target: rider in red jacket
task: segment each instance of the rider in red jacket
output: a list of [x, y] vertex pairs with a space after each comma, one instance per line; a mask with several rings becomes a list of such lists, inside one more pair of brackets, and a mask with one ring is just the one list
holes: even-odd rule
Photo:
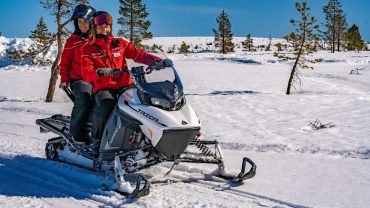
[[90, 20], [95, 12], [95, 9], [89, 6], [81, 4], [76, 7], [71, 18], [74, 22], [75, 30], [73, 34], [67, 40], [62, 55], [60, 65], [60, 73], [61, 79], [60, 88], [65, 88], [70, 87], [75, 98], [74, 100], [74, 104], [71, 115], [70, 131], [73, 139], [77, 144], [83, 144], [87, 142], [88, 135], [86, 129], [86, 124], [90, 110], [92, 98], [92, 84], [83, 80], [81, 69], [81, 56], [82, 52], [81, 49], [83, 45], [87, 43], [87, 39], [90, 28]]
[[81, 68], [85, 80], [89, 82], [93, 83], [94, 98], [97, 106], [94, 115], [92, 130], [94, 139], [99, 143], [102, 135], [105, 124], [109, 116], [117, 102], [120, 90], [131, 85], [132, 81], [128, 73], [115, 73], [115, 72], [126, 69], [127, 65], [125, 58], [133, 59], [136, 62], [148, 65], [155, 64], [158, 68], [162, 68], [172, 66], [172, 62], [168, 59], [162, 60], [139, 49], [135, 48], [133, 44], [121, 38], [115, 38], [112, 34], [112, 18], [107, 12], [99, 11], [94, 14], [94, 17], [90, 25], [92, 26], [92, 36], [89, 40], [89, 43], [82, 47]]
[[85, 38], [79, 35], [73, 33], [66, 41], [62, 55], [60, 65], [59, 64], [60, 69], [61, 83], [65, 84], [69, 84], [71, 80], [79, 80], [83, 79], [81, 71], [80, 60], [81, 62], [81, 57], [82, 53], [81, 48], [86, 42], [87, 38]]
[[150, 65], [157, 61], [159, 62], [161, 59], [136, 48], [133, 44], [121, 38], [114, 38], [112, 34], [107, 35], [97, 34], [95, 38], [89, 39], [89, 43], [83, 47], [82, 62], [82, 67], [85, 80], [94, 84], [93, 91], [96, 92], [100, 90], [109, 89], [117, 90], [132, 84], [132, 81], [128, 72], [113, 76], [102, 76], [100, 78], [96, 71], [101, 68], [118, 69], [123, 69], [127, 68], [127, 64], [125, 58], [131, 59], [139, 63]]

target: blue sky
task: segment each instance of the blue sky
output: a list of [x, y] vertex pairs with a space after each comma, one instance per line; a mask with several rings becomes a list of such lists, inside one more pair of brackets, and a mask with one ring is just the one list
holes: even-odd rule
[[[267, 37], [270, 35], [277, 38], [286, 35], [292, 31], [289, 20], [297, 17], [297, 13], [294, 8], [295, 0], [142, 0], [147, 6], [147, 11], [150, 13], [149, 18], [152, 23], [150, 30], [155, 36], [213, 36], [212, 28], [216, 28], [216, 17], [224, 10], [228, 13], [232, 26], [234, 36], [245, 36], [249, 33], [256, 37]], [[50, 31], [55, 31], [56, 26], [48, 11], [44, 10], [38, 0], [0, 0], [0, 32], [7, 37], [28, 37], [38, 22], [39, 18], [43, 16]], [[342, 5], [347, 17], [347, 21], [350, 26], [355, 23], [359, 26], [363, 39], [370, 42], [370, 0], [341, 0]], [[118, 17], [119, 0], [90, 0], [90, 4], [98, 10], [104, 10], [110, 12], [115, 20], [115, 22]], [[322, 8], [328, 0], [308, 0], [308, 4], [311, 9], [311, 12], [321, 23], [323, 19]], [[114, 32], [118, 32], [118, 25], [114, 24]]]

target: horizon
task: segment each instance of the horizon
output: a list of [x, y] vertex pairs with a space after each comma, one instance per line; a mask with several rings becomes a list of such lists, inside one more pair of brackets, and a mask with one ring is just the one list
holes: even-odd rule
[[[290, 23], [290, 19], [297, 19], [298, 15], [294, 5], [295, 1], [291, 0], [287, 1], [283, 0], [234, 0], [231, 2], [207, 0], [200, 1], [194, 0], [189, 0], [185, 2], [166, 0], [156, 0], [156, 2], [146, 0], [141, 1], [146, 5], [149, 15], [147, 19], [152, 22], [151, 26], [148, 30], [153, 33], [153, 37], [205, 37], [214, 36], [211, 28], [217, 28], [216, 19], [223, 9], [228, 14], [231, 24], [234, 37], [245, 37], [249, 33], [254, 37], [267, 38], [270, 36], [273, 38], [281, 38], [294, 30]], [[0, 30], [3, 36], [11, 38], [23, 38], [28, 37], [35, 28], [40, 18], [43, 17], [46, 24], [50, 32], [55, 32], [56, 28], [53, 17], [44, 9], [38, 0], [14, 0], [10, 1], [0, 0], [1, 7], [0, 18], [7, 21], [0, 21]], [[364, 0], [341, 0], [342, 7], [346, 16], [348, 24], [348, 28], [355, 24], [359, 27], [362, 38], [365, 42], [370, 42], [369, 18], [370, 16], [365, 8], [370, 8], [370, 1]], [[114, 20], [113, 27], [113, 33], [117, 34], [119, 27], [117, 23], [119, 4], [119, 0], [110, 0], [111, 3], [107, 4], [107, 1], [95, 0], [90, 0], [90, 5], [97, 10], [103, 10], [108, 12], [112, 15]], [[311, 9], [311, 14], [317, 19], [317, 23], [322, 24], [324, 19], [324, 15], [322, 11], [322, 7], [327, 4], [327, 0], [308, 0], [308, 5]], [[14, 11], [16, 11], [17, 18], [8, 18], [14, 15]], [[73, 30], [72, 24], [69, 24], [69, 28]]]

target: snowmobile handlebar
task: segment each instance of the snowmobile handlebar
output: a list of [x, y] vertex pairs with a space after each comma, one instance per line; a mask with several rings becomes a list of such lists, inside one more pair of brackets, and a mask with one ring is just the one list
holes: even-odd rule
[[72, 91], [71, 90], [68, 86], [65, 86], [61, 88], [63, 89], [63, 90], [71, 100], [73, 103], [75, 100], [75, 96], [74, 96]]

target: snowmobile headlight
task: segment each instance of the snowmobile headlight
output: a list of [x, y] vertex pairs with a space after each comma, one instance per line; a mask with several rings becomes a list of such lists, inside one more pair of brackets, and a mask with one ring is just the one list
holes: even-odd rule
[[165, 109], [170, 109], [171, 106], [170, 101], [161, 99], [155, 97], [151, 97], [151, 103], [156, 106], [160, 106], [164, 108]]

